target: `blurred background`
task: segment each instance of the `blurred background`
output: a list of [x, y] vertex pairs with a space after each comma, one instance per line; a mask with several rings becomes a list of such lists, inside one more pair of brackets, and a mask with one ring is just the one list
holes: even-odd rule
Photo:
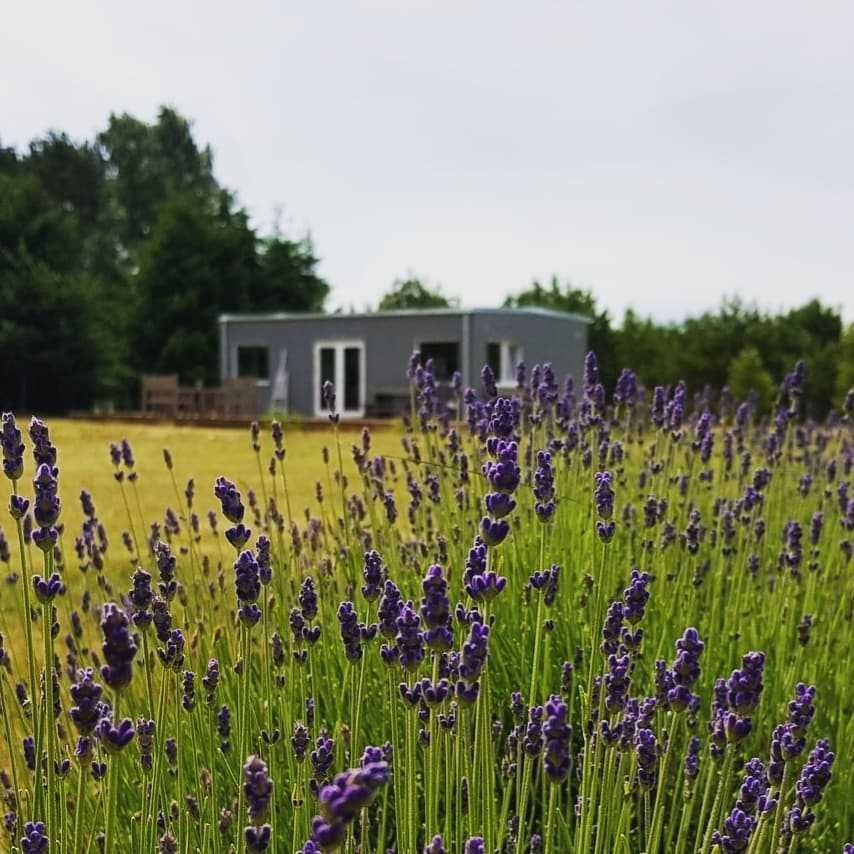
[[685, 380], [693, 390], [730, 384], [737, 398], [752, 391], [765, 406], [796, 357], [807, 358], [807, 411], [822, 416], [854, 382], [854, 240], [854, 113], [853, 8], [850, 3], [529, 3], [325, 2], [19, 4], [5, 9], [0, 48], [0, 407], [43, 412], [137, 408], [142, 374], [177, 374], [182, 384], [215, 385], [221, 377], [217, 319], [221, 313], [284, 311], [339, 312], [443, 306], [541, 306], [589, 315], [588, 344], [598, 352], [606, 385], [630, 365], [647, 386]]

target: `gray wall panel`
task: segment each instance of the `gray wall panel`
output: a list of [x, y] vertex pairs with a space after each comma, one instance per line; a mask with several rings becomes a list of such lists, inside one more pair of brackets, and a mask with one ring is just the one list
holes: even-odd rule
[[[567, 372], [580, 380], [586, 348], [586, 323], [572, 316], [520, 311], [486, 311], [396, 314], [345, 315], [226, 318], [220, 323], [221, 374], [223, 378], [236, 375], [236, 347], [241, 346], [264, 346], [269, 348], [270, 381], [261, 388], [264, 405], [269, 408], [280, 352], [286, 349], [288, 358], [290, 411], [296, 414], [314, 415], [314, 348], [317, 341], [356, 340], [365, 342], [366, 406], [371, 407], [377, 392], [407, 391], [406, 368], [410, 353], [424, 341], [456, 341], [460, 342], [461, 363], [465, 382], [478, 386], [480, 370], [485, 361], [487, 343], [491, 341], [511, 341], [520, 345], [527, 366], [551, 360], [560, 381]], [[466, 328], [469, 336], [468, 347], [463, 339]]]

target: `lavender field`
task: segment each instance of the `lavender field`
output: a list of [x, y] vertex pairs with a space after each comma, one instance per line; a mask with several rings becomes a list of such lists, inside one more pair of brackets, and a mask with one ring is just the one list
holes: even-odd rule
[[[581, 383], [564, 382], [546, 365], [519, 369], [516, 389], [499, 388], [487, 367], [476, 389], [437, 389], [430, 367], [414, 353], [408, 369], [413, 403], [398, 443], [341, 430], [333, 387], [323, 388], [330, 424], [314, 460], [294, 460], [289, 434], [278, 422], [250, 428], [243, 460], [215, 459], [215, 480], [176, 474], [212, 469], [210, 457], [176, 458], [169, 446], [140, 453], [119, 435], [95, 448], [56, 444], [48, 423], [3, 414], [0, 440], [9, 498], [0, 555], [7, 573], [0, 602], [0, 761], [5, 811], [0, 850], [19, 852], [311, 852], [660, 854], [854, 852], [854, 693], [852, 689], [854, 506], [854, 389], [823, 424], [804, 418], [802, 362], [785, 377], [770, 415], [727, 392], [691, 394], [683, 387], [643, 389], [629, 369], [607, 390], [590, 353]], [[113, 480], [94, 493], [82, 453]]]

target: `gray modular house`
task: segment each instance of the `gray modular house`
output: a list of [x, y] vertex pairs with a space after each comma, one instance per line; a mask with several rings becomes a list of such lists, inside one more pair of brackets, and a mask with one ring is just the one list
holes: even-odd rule
[[478, 385], [481, 366], [490, 364], [501, 386], [514, 386], [516, 364], [523, 359], [528, 366], [549, 361], [559, 378], [569, 373], [579, 381], [587, 348], [587, 317], [537, 308], [468, 309], [445, 308], [356, 314], [254, 314], [222, 315], [219, 319], [221, 376], [223, 381], [234, 378], [255, 378], [259, 388], [260, 408], [311, 416], [322, 416], [321, 387], [329, 379], [336, 387], [338, 409], [344, 417], [355, 418], [396, 414], [409, 406], [407, 364], [413, 350], [420, 350], [423, 361], [432, 357], [437, 381], [445, 388], [455, 371], [460, 370], [464, 385]]

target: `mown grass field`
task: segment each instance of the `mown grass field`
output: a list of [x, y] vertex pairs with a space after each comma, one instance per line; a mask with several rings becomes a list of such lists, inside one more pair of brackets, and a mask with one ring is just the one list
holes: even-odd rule
[[[189, 478], [194, 478], [196, 499], [193, 506], [207, 532], [206, 511], [219, 508], [212, 491], [215, 478], [226, 473], [245, 494], [250, 488], [259, 493], [259, 474], [255, 455], [251, 452], [248, 421], [245, 428], [225, 427], [220, 428], [69, 419], [50, 419], [51, 436], [59, 451], [59, 461], [63, 474], [60, 484], [64, 537], [73, 569], [73, 553], [70, 548], [83, 520], [79, 497], [82, 488], [92, 493], [99, 519], [111, 537], [114, 558], [123, 549], [119, 536], [130, 526], [109, 453], [110, 443], [126, 438], [133, 447], [138, 474], [137, 489], [126, 488], [135, 524], [140, 524], [134, 497], [138, 496], [145, 524], [162, 520], [168, 506], [177, 511], [174, 487], [163, 457], [163, 448], [169, 449], [173, 457], [175, 478], [182, 495]], [[284, 427], [288, 484], [294, 514], [305, 520], [302, 511], [306, 508], [317, 515], [316, 484], [320, 481], [325, 493], [328, 489], [327, 468], [323, 460], [323, 448], [335, 455], [331, 429]], [[392, 455], [401, 454], [399, 424], [390, 421], [387, 428], [371, 430], [377, 453]], [[356, 472], [349, 446], [360, 441], [359, 430], [343, 426], [341, 431], [344, 471], [351, 479]], [[0, 524], [10, 542], [15, 538], [7, 516]]]
[[[275, 477], [266, 469], [280, 439], [265, 424], [255, 453], [247, 430], [54, 421], [23, 431], [18, 491], [41, 517], [31, 545], [17, 554], [18, 521], [4, 522], [14, 571], [24, 563], [24, 580], [5, 585], [0, 627], [11, 653], [0, 673], [5, 743], [0, 765], [16, 775], [6, 791], [9, 851], [43, 852], [36, 820], [45, 820], [52, 854], [105, 849], [164, 854], [343, 851], [347, 854], [529, 854], [831, 854], [852, 836], [854, 722], [849, 657], [852, 640], [852, 421], [814, 424], [797, 419], [797, 389], [772, 423], [741, 407], [737, 412], [686, 411], [686, 389], [657, 390], [650, 404], [606, 406], [601, 386], [588, 382], [581, 405], [546, 382], [511, 399], [470, 393], [468, 424], [452, 428], [421, 375], [415, 428], [354, 429], [286, 430]], [[134, 462], [113, 468], [109, 443], [126, 439]], [[185, 488], [192, 476], [198, 533], [190, 536]], [[59, 548], [37, 549], [57, 521], [65, 527]], [[88, 550], [83, 573], [74, 545], [83, 523]], [[55, 662], [55, 703], [43, 687], [49, 662]], [[78, 497], [82, 488], [94, 498], [85, 520]], [[135, 556], [122, 540], [129, 529], [138, 542]], [[264, 495], [274, 496], [279, 512], [265, 512]], [[169, 531], [167, 507], [181, 520]], [[43, 579], [61, 566], [52, 589]], [[38, 838], [19, 848], [22, 831]], [[50, 502], [59, 487], [62, 513]]]

